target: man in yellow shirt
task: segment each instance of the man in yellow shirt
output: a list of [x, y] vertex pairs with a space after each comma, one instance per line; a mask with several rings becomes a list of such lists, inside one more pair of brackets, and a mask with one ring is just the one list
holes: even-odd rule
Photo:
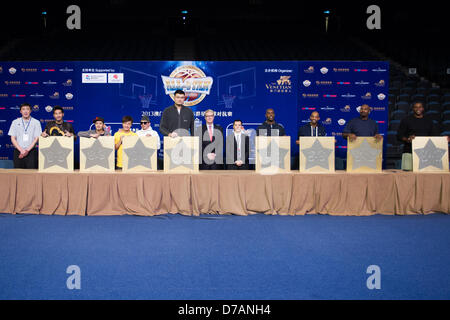
[[134, 132], [130, 130], [133, 122], [133, 120], [131, 116], [124, 116], [122, 119], [122, 126], [124, 127], [114, 134], [115, 149], [117, 150], [117, 162], [116, 167], [122, 170], [123, 148], [122, 144], [123, 140], [123, 136], [134, 136], [138, 135]]

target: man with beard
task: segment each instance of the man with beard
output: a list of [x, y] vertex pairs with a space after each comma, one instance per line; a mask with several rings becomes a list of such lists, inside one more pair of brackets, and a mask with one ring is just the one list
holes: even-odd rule
[[369, 115], [371, 110], [369, 105], [365, 104], [360, 107], [360, 117], [351, 119], [346, 126], [343, 131], [343, 138], [345, 139], [349, 138], [350, 141], [354, 141], [358, 137], [375, 137], [376, 140], [379, 141], [383, 138], [378, 132], [378, 127], [377, 123], [373, 120], [369, 118]]
[[[326, 136], [326, 130], [324, 126], [319, 123], [320, 117], [318, 112], [317, 111], [313, 111], [310, 116], [310, 123], [300, 127], [298, 133], [298, 137], [305, 136], [313, 136], [317, 137], [322, 136]], [[296, 140], [296, 144], [299, 144], [299, 140]]]
[[[414, 102], [412, 105], [413, 114], [407, 116], [401, 120], [397, 134], [397, 139], [403, 142], [402, 166], [402, 170], [411, 171], [412, 169], [412, 140], [417, 136], [438, 136], [439, 134], [438, 126], [434, 124], [432, 120], [424, 115], [424, 108], [422, 102]], [[449, 139], [448, 135], [446, 139]]]
[[53, 113], [54, 121], [49, 121], [41, 135], [42, 137], [55, 136], [61, 136], [72, 137], [76, 138], [72, 124], [63, 120], [64, 116], [64, 112], [63, 108], [59, 106], [55, 106], [53, 109]]

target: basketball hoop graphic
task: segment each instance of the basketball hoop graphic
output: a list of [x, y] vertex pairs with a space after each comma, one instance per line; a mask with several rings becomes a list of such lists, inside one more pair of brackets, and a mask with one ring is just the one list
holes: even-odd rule
[[148, 94], [146, 95], [139, 95], [139, 98], [141, 102], [142, 108], [147, 109], [148, 109], [152, 98], [152, 94]]
[[232, 108], [232, 106], [233, 102], [236, 97], [237, 96], [227, 95], [222, 95], [225, 106], [225, 108]]

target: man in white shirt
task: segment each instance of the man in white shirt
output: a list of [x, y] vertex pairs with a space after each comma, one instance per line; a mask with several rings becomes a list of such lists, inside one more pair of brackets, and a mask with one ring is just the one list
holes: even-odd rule
[[201, 153], [201, 157], [202, 161], [200, 165], [200, 170], [219, 170], [223, 168], [223, 130], [221, 126], [214, 123], [214, 111], [210, 109], [207, 109], [204, 114], [206, 123], [201, 125], [200, 139]]
[[233, 133], [228, 135], [226, 139], [226, 158], [227, 170], [249, 170], [249, 136], [244, 133], [241, 119], [233, 121]]
[[23, 103], [20, 107], [20, 112], [22, 117], [15, 119], [11, 125], [8, 134], [11, 138], [11, 141], [15, 148], [14, 151], [14, 168], [31, 169], [37, 169], [38, 165], [38, 155], [37, 148], [35, 148], [37, 142], [42, 132], [42, 129], [39, 121], [31, 117], [31, 105], [27, 103]]
[[140, 123], [142, 129], [136, 132], [139, 137], [149, 136], [153, 136], [157, 138], [157, 148], [160, 149], [160, 138], [158, 133], [154, 130], [151, 127], [150, 121], [148, 116], [144, 115], [145, 116], [142, 116]]

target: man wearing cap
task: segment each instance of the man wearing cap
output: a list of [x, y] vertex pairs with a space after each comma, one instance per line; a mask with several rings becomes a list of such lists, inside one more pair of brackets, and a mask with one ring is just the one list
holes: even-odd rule
[[149, 136], [153, 136], [157, 138], [157, 147], [159, 150], [160, 146], [160, 139], [159, 135], [156, 131], [151, 128], [151, 125], [150, 120], [148, 116], [144, 115], [145, 116], [142, 116], [140, 123], [142, 129], [136, 132], [139, 137]]
[[97, 138], [100, 136], [111, 136], [110, 128], [105, 126], [103, 117], [97, 117], [93, 119], [93, 123], [95, 126], [95, 130], [81, 131], [78, 134], [79, 137], [92, 138]]

